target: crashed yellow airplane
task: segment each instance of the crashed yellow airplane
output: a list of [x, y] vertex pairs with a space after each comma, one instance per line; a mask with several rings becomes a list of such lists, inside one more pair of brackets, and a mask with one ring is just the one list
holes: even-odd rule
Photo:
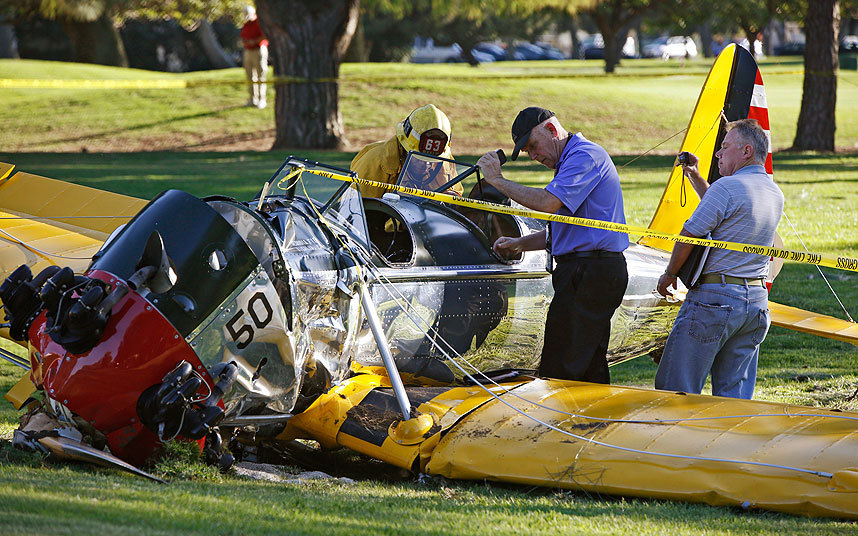
[[[344, 446], [408, 470], [463, 479], [485, 479], [644, 497], [665, 498], [814, 515], [858, 518], [858, 414], [698, 395], [537, 378], [527, 373], [538, 357], [544, 312], [550, 293], [543, 253], [530, 252], [509, 263], [492, 256], [490, 244], [495, 235], [531, 232], [540, 223], [502, 213], [490, 219], [403, 194], [362, 200], [354, 184], [301, 193], [318, 174], [338, 172], [320, 164], [290, 157], [254, 201], [246, 204], [218, 196], [201, 200], [179, 191], [165, 192], [149, 203], [21, 173], [0, 169], [0, 274], [5, 279], [0, 289], [8, 323], [1, 334], [26, 346], [30, 359], [4, 356], [30, 371], [6, 396], [17, 407], [36, 411], [14, 436], [18, 445], [108, 464], [150, 476], [138, 469], [159, 444], [178, 437], [198, 441], [209, 460], [224, 467], [251, 450], [308, 437], [327, 447]], [[721, 54], [709, 74], [682, 148], [700, 156], [702, 174], [707, 177], [722, 130], [722, 114], [729, 120], [763, 114], [765, 96], [755, 62], [745, 50], [731, 46]], [[614, 322], [610, 359], [615, 362], [659, 348], [678, 306], [652, 294], [672, 243], [648, 238], [629, 249], [630, 287]], [[674, 171], [650, 228], [675, 234], [696, 203], [681, 196], [681, 176]], [[855, 343], [853, 324], [797, 310], [780, 315], [774, 308], [775, 322]], [[439, 160], [438, 165], [458, 167], [454, 180], [475, 176], [474, 167]]]

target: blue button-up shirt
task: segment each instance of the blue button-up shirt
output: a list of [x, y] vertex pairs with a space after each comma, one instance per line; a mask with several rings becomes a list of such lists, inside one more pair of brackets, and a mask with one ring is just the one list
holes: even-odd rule
[[[546, 186], [546, 190], [558, 198], [563, 204], [558, 214], [625, 224], [623, 200], [618, 173], [607, 152], [600, 146], [586, 139], [580, 132], [571, 136], [564, 149], [556, 168], [554, 179]], [[601, 250], [623, 252], [629, 245], [628, 234], [555, 222], [550, 222], [551, 254], [558, 255], [580, 251]]]

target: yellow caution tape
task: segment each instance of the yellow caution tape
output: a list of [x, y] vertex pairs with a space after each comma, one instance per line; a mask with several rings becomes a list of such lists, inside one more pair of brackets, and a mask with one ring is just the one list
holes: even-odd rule
[[456, 205], [480, 209], [498, 213], [508, 214], [631, 234], [638, 236], [650, 236], [681, 243], [696, 244], [710, 247], [779, 258], [793, 262], [816, 265], [858, 272], [858, 258], [803, 252], [750, 244], [738, 243], [675, 235], [642, 227], [597, 220], [548, 213], [526, 209], [520, 209], [498, 204], [441, 193], [394, 185], [318, 170], [302, 169], [306, 172], [332, 179], [385, 189]]
[[154, 80], [95, 80], [73, 79], [60, 80], [50, 79], [0, 79], [0, 88], [11, 89], [185, 89], [189, 83], [185, 80], [158, 79]]
[[[147, 80], [72, 79], [0, 79], [0, 89], [183, 89], [208, 86], [245, 85], [250, 83], [245, 79], [224, 80], [218, 79], [210, 80], [160, 79]], [[460, 81], [468, 79], [479, 80], [512, 80], [595, 78], [601, 78], [605, 75], [600, 72], [588, 73], [524, 73], [520, 74], [498, 73], [458, 73], [454, 75], [432, 75], [432, 80], [451, 80]], [[406, 76], [393, 76], [389, 75], [351, 76], [320, 78], [313, 79], [300, 77], [280, 76], [270, 78], [265, 83], [278, 85], [309, 83], [386, 82], [410, 79]], [[639, 78], [647, 78], [677, 76], [672, 71], [663, 73], [616, 73], [612, 77]], [[800, 74], [804, 71], [789, 71], [785, 72], [768, 72], [767, 75], [778, 74]]]
[[[172, 79], [132, 80], [118, 79], [114, 80], [106, 79], [95, 80], [75, 79], [0, 79], [0, 89], [183, 89], [208, 86], [239, 85], [248, 85], [248, 81], [243, 79], [227, 80], [194, 80]], [[263, 83], [277, 85], [299, 83], [329, 83], [341, 81], [337, 78], [327, 78], [311, 79], [296, 77], [275, 77]]]

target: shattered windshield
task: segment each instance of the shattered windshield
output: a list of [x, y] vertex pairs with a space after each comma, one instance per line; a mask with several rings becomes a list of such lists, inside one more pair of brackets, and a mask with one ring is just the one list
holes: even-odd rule
[[412, 151], [408, 155], [399, 175], [397, 185], [405, 187], [462, 195], [469, 193], [477, 180], [479, 173], [479, 168], [474, 165]]
[[355, 176], [348, 170], [300, 158], [290, 156], [281, 166], [270, 181], [270, 185], [266, 196], [284, 196], [288, 198], [302, 197], [312, 201], [312, 210], [343, 229], [368, 248], [369, 238], [360, 192], [357, 184], [329, 178], [310, 172], [316, 170], [340, 175]]
[[306, 196], [318, 202], [322, 205], [326, 205], [345, 183], [308, 172], [308, 170], [315, 170], [333, 173], [339, 175], [351, 175], [350, 171], [321, 163], [290, 156], [283, 163], [271, 180], [267, 195], [292, 197], [297, 196]]

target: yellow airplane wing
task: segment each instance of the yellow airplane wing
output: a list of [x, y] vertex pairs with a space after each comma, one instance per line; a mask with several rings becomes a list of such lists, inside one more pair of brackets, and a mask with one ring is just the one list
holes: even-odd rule
[[852, 322], [769, 301], [772, 324], [792, 330], [842, 341], [858, 345], [858, 323]]
[[344, 446], [406, 469], [456, 479], [479, 479], [581, 490], [589, 492], [679, 500], [749, 508], [763, 508], [796, 514], [858, 518], [858, 474], [854, 454], [858, 441], [855, 426], [858, 414], [764, 402], [559, 380], [522, 378], [520, 382], [489, 386], [406, 388], [413, 406], [428, 424], [411, 434], [398, 432], [419, 418], [401, 421], [386, 377], [359, 374], [340, 384], [314, 402], [308, 410], [291, 418], [280, 439], [311, 438], [328, 447]]
[[[35, 274], [53, 263], [68, 266], [79, 272], [87, 267], [91, 257], [115, 228], [128, 221], [147, 203], [143, 200], [22, 172], [13, 173], [14, 165], [0, 162], [0, 282], [22, 264], [28, 265]], [[0, 336], [9, 339], [8, 329], [0, 329]]]

